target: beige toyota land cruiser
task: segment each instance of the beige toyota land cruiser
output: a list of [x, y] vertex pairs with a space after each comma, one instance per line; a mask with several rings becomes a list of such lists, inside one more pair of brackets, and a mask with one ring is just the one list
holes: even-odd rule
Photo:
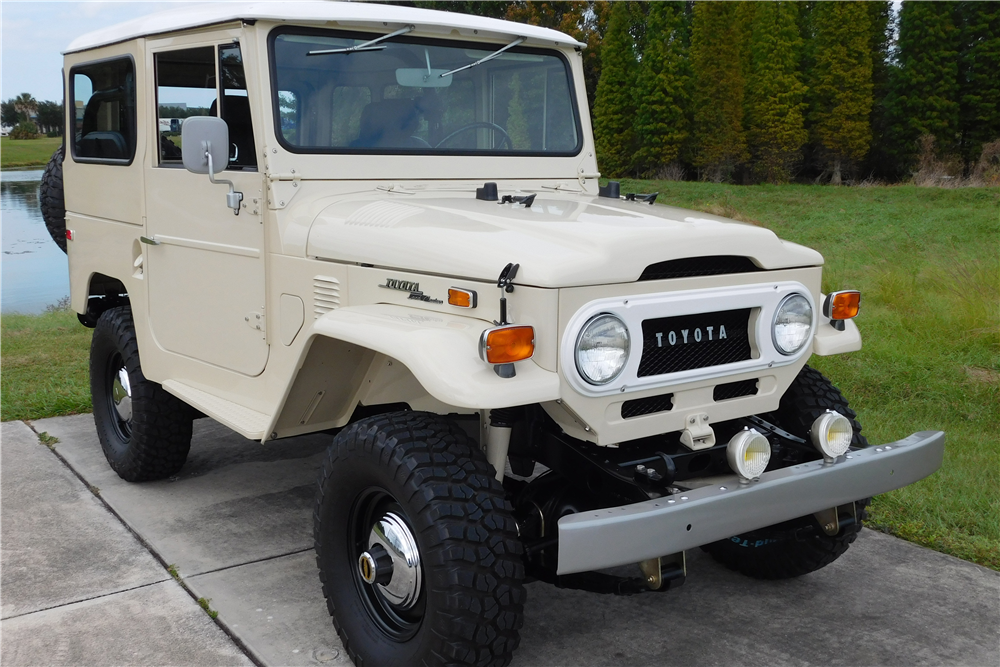
[[560, 586], [623, 594], [667, 590], [686, 579], [685, 550], [702, 547], [727, 566], [759, 579], [793, 577], [824, 567], [845, 551], [861, 528], [869, 498], [928, 476], [942, 463], [944, 433], [925, 431], [886, 445], [869, 446], [846, 399], [807, 360], [860, 349], [857, 291], [821, 292], [822, 255], [757, 227], [671, 206], [653, 194], [626, 192], [615, 181], [600, 187], [581, 64], [581, 44], [554, 30], [471, 16], [373, 4], [282, 2], [187, 6], [80, 37], [65, 52], [68, 133], [46, 176], [50, 226], [68, 249], [73, 307], [93, 333], [90, 368], [95, 423], [107, 460], [123, 479], [136, 482], [171, 477], [186, 463], [194, 418], [205, 415], [270, 448], [297, 434], [337, 429], [319, 477], [314, 542], [324, 595], [343, 643], [358, 664], [506, 665], [518, 644], [528, 577]]

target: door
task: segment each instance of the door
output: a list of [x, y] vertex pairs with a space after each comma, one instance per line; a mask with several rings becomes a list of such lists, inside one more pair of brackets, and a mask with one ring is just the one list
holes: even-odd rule
[[[151, 242], [145, 252], [151, 330], [158, 345], [169, 351], [248, 375], [257, 375], [263, 370], [269, 354], [265, 333], [265, 277], [264, 232], [258, 204], [262, 183], [257, 160], [247, 87], [239, 44], [232, 42], [161, 50], [153, 54], [157, 116], [155, 127], [159, 128], [159, 154], [146, 169], [146, 240]], [[211, 183], [208, 175], [191, 173], [181, 165], [180, 126], [184, 118], [196, 115], [220, 115], [229, 125], [230, 155], [228, 168], [215, 177], [231, 181], [245, 198], [237, 216], [225, 201], [229, 186]]]

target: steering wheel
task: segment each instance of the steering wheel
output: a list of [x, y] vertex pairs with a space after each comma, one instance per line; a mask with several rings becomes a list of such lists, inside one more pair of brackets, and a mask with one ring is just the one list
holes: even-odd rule
[[491, 122], [482, 121], [468, 124], [452, 132], [435, 144], [434, 148], [438, 148], [456, 136], [466, 131], [473, 129], [484, 128], [493, 129], [501, 134], [501, 140], [498, 145], [495, 145], [491, 148], [498, 149], [506, 145], [509, 150], [513, 148], [510, 136], [502, 126]]

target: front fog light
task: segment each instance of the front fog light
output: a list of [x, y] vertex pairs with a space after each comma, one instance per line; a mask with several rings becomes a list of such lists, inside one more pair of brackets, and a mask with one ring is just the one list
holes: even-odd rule
[[777, 308], [772, 325], [772, 339], [777, 350], [784, 355], [792, 355], [799, 351], [809, 340], [812, 328], [813, 310], [808, 300], [802, 294], [794, 293], [785, 297]]
[[754, 429], [747, 429], [737, 433], [730, 441], [727, 446], [727, 457], [730, 467], [742, 478], [741, 482], [759, 478], [766, 468], [770, 459], [771, 451], [770, 443], [766, 437]]
[[586, 324], [579, 336], [576, 347], [576, 366], [582, 377], [589, 383], [595, 385], [604, 385], [615, 379], [624, 368], [629, 356], [630, 344], [629, 333], [625, 324], [616, 315], [602, 314], [594, 317]]
[[849, 419], [839, 413], [832, 411], [827, 411], [814, 421], [811, 429], [810, 436], [814, 445], [824, 457], [827, 462], [831, 462], [848, 451], [853, 438], [853, 428]]

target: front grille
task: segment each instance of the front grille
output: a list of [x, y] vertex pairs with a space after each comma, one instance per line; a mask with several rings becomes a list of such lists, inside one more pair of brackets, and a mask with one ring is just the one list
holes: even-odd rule
[[646, 267], [639, 279], [641, 281], [657, 280], [701, 276], [755, 272], [763, 270], [754, 264], [750, 258], [739, 256], [709, 256], [703, 257], [683, 258], [656, 263]]
[[717, 385], [713, 391], [713, 398], [715, 402], [746, 396], [756, 395], [758, 392], [758, 379], [751, 379]]
[[621, 413], [623, 419], [627, 419], [649, 414], [668, 411], [672, 410], [673, 404], [673, 393], [631, 400], [623, 402]]
[[643, 336], [643, 348], [638, 371], [638, 377], [652, 376], [743, 361], [751, 358], [748, 327], [751, 308], [645, 320], [642, 324]]

